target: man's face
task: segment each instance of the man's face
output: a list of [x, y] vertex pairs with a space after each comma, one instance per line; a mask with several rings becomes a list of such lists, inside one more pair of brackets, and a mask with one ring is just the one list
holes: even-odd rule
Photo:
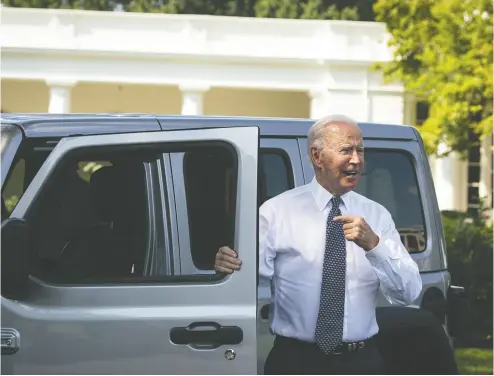
[[339, 123], [334, 123], [325, 128], [324, 135], [325, 142], [322, 150], [311, 149], [312, 160], [315, 166], [319, 169], [320, 173], [321, 184], [334, 195], [342, 195], [356, 188], [358, 182], [364, 167], [364, 151], [362, 135], [360, 129], [355, 125]]

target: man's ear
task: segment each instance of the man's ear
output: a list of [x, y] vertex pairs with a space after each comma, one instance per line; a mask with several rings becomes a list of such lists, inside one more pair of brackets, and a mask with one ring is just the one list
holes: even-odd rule
[[310, 155], [313, 166], [320, 167], [320, 161], [321, 151], [318, 149], [314, 147], [311, 147], [310, 151]]

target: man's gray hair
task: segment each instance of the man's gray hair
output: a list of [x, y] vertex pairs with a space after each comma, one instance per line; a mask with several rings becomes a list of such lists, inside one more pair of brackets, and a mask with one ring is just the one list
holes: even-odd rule
[[315, 147], [317, 150], [321, 150], [325, 147], [324, 131], [326, 127], [334, 123], [339, 123], [357, 125], [357, 122], [348, 116], [337, 114], [326, 116], [316, 121], [311, 127], [308, 132], [308, 152], [310, 157], [311, 147]]

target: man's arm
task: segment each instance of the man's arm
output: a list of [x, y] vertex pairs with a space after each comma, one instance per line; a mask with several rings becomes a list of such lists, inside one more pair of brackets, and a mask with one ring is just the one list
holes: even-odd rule
[[378, 236], [367, 223], [364, 218], [356, 216], [341, 216], [333, 219], [337, 222], [343, 222], [343, 229], [347, 240], [355, 242], [360, 247], [366, 251], [366, 256], [373, 267], [380, 281], [381, 289], [385, 297], [392, 303], [397, 303], [403, 305], [408, 305], [417, 299], [422, 289], [422, 283], [418, 267], [402, 244], [399, 234], [395, 227], [394, 221], [388, 211], [383, 207], [380, 214], [382, 219], [381, 229]]
[[[274, 273], [274, 264], [275, 252], [272, 245], [273, 233], [272, 225], [273, 219], [273, 211], [268, 203], [264, 203], [259, 210], [259, 267], [258, 271], [259, 277], [270, 280]], [[230, 274], [241, 269], [241, 261], [235, 251], [226, 246], [220, 248], [216, 255], [215, 262], [215, 268], [216, 272]]]
[[404, 305], [412, 304], [418, 297], [422, 289], [422, 282], [418, 266], [411, 257], [401, 241], [400, 236], [389, 212], [385, 211], [383, 225], [384, 225], [379, 237], [379, 241], [376, 247], [366, 252], [366, 256], [373, 267], [380, 281], [381, 286], [381, 290], [386, 298], [389, 302]]

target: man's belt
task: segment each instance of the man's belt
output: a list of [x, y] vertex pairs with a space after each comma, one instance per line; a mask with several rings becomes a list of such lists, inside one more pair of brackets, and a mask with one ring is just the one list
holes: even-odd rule
[[359, 351], [363, 349], [367, 346], [370, 346], [373, 342], [373, 338], [372, 338], [361, 341], [355, 342], [346, 342], [342, 343], [335, 348], [331, 354], [337, 355], [345, 353], [351, 353]]
[[[344, 342], [337, 346], [329, 355], [340, 355], [346, 353], [352, 353], [360, 351], [365, 348], [374, 345], [374, 337], [361, 341], [353, 342]], [[304, 347], [310, 347], [315, 349], [320, 350], [317, 344], [313, 342], [309, 342], [283, 336], [277, 335], [275, 341], [281, 344], [292, 344]]]

